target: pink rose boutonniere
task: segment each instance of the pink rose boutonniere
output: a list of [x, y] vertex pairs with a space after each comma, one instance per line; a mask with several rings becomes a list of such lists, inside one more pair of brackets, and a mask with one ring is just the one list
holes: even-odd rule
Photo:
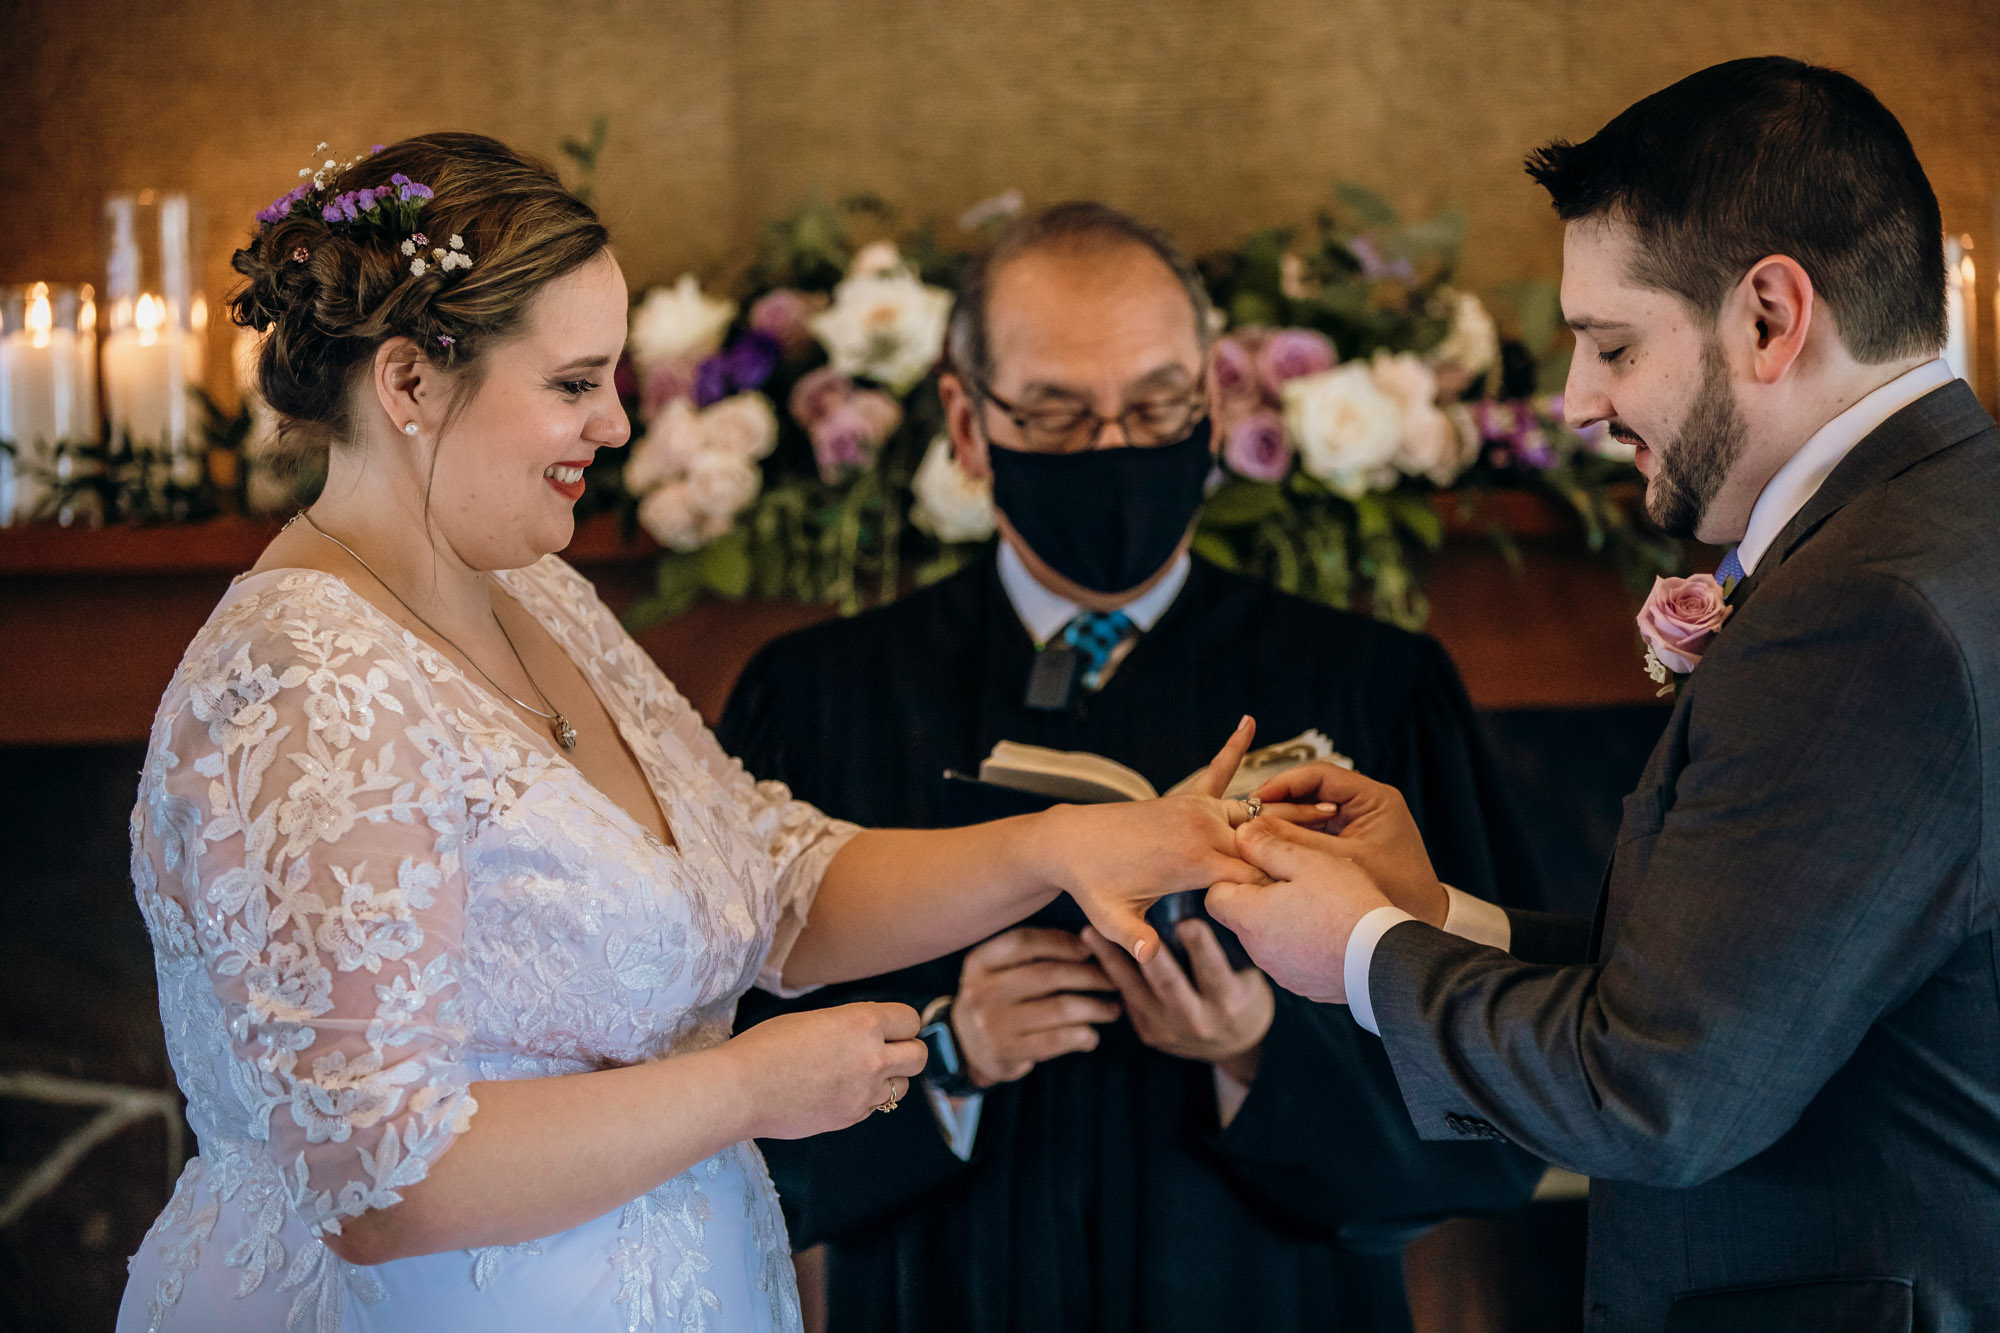
[[1661, 695], [1672, 693], [1675, 678], [1689, 674], [1699, 664], [1710, 642], [1733, 610], [1725, 601], [1726, 591], [1711, 574], [1699, 574], [1686, 578], [1658, 578], [1637, 618], [1638, 629], [1647, 646], [1646, 666], [1649, 676], [1662, 684]]

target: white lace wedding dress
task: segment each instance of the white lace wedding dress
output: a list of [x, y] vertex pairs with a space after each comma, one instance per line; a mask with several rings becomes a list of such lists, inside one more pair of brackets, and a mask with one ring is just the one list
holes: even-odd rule
[[154, 945], [167, 1047], [201, 1148], [133, 1260], [118, 1329], [509, 1330], [791, 1330], [800, 1319], [784, 1226], [759, 1153], [742, 1142], [621, 1208], [571, 1230], [522, 1244], [354, 1267], [333, 1256], [319, 1237], [420, 1180], [477, 1114], [470, 1083], [582, 1072], [673, 1055], [724, 1042], [741, 992], [774, 981], [832, 856], [854, 831], [742, 771], [574, 571], [553, 556], [499, 580], [556, 637], [594, 687], [653, 786], [680, 847], [670, 850], [594, 787], [517, 714], [330, 574], [279, 569], [239, 579], [191, 645], [157, 715], [131, 826], [135, 890]]

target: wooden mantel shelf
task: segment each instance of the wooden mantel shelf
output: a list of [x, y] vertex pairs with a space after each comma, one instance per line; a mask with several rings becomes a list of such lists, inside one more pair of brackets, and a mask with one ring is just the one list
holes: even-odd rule
[[[254, 563], [278, 525], [248, 518], [222, 518], [194, 525], [86, 529], [33, 525], [0, 529], [0, 735], [0, 745], [116, 743], [145, 739], [153, 711], [187, 643], [236, 575]], [[1649, 703], [1655, 688], [1643, 673], [1631, 618], [1637, 603], [1613, 568], [1582, 553], [1573, 520], [1531, 493], [1500, 491], [1483, 496], [1472, 519], [1461, 518], [1456, 498], [1440, 495], [1437, 506], [1452, 539], [1432, 564], [1427, 589], [1433, 607], [1430, 629], [1452, 653], [1474, 702], [1485, 709]], [[639, 640], [706, 718], [715, 719], [748, 658], [769, 639], [832, 614], [828, 609], [789, 602], [708, 603], [640, 633]], [[642, 534], [627, 540], [614, 519], [601, 515], [582, 523], [566, 557], [591, 575], [608, 604], [620, 612], [649, 591], [659, 548]], [[1498, 526], [1516, 540], [1522, 564], [1518, 572], [1479, 534]]]

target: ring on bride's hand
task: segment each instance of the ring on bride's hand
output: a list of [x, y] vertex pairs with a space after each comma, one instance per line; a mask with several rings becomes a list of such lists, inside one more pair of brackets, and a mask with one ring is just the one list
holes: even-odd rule
[[1263, 802], [1259, 796], [1253, 794], [1237, 798], [1244, 805], [1246, 813], [1246, 821], [1256, 819], [1262, 814]]
[[887, 1113], [896, 1110], [900, 1104], [899, 1098], [895, 1094], [892, 1083], [887, 1101], [871, 1108], [873, 1112]]

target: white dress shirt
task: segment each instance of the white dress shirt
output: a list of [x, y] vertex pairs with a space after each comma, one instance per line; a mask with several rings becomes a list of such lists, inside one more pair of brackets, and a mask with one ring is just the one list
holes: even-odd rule
[[[1025, 629], [1038, 647], [1045, 644], [1084, 609], [1079, 605], [1056, 594], [1037, 581], [1011, 544], [1002, 540], [997, 560], [1001, 583]], [[980, 1094], [953, 1099], [926, 1083], [925, 1092], [950, 1148], [962, 1160], [969, 1159], [975, 1139], [983, 1098]], [[1191, 566], [1190, 556], [1184, 551], [1153, 587], [1121, 609], [1141, 632], [1152, 630], [1185, 586]], [[1215, 1070], [1219, 1118], [1225, 1128], [1248, 1095], [1248, 1087]], [[1110, 661], [1113, 670], [1133, 641], [1128, 639]]]
[[[1852, 449], [1897, 412], [1956, 378], [1941, 357], [1911, 370], [1866, 395], [1818, 429], [1774, 475], [1758, 496], [1736, 552], [1747, 578], [1775, 540]], [[1373, 954], [1382, 937], [1393, 927], [1415, 917], [1399, 908], [1384, 905], [1366, 914], [1352, 931], [1343, 960], [1343, 977], [1353, 1017], [1367, 1030], [1380, 1035], [1367, 986]], [[1447, 887], [1451, 900], [1444, 928], [1447, 932], [1504, 950], [1511, 948], [1511, 925], [1502, 909]]]

